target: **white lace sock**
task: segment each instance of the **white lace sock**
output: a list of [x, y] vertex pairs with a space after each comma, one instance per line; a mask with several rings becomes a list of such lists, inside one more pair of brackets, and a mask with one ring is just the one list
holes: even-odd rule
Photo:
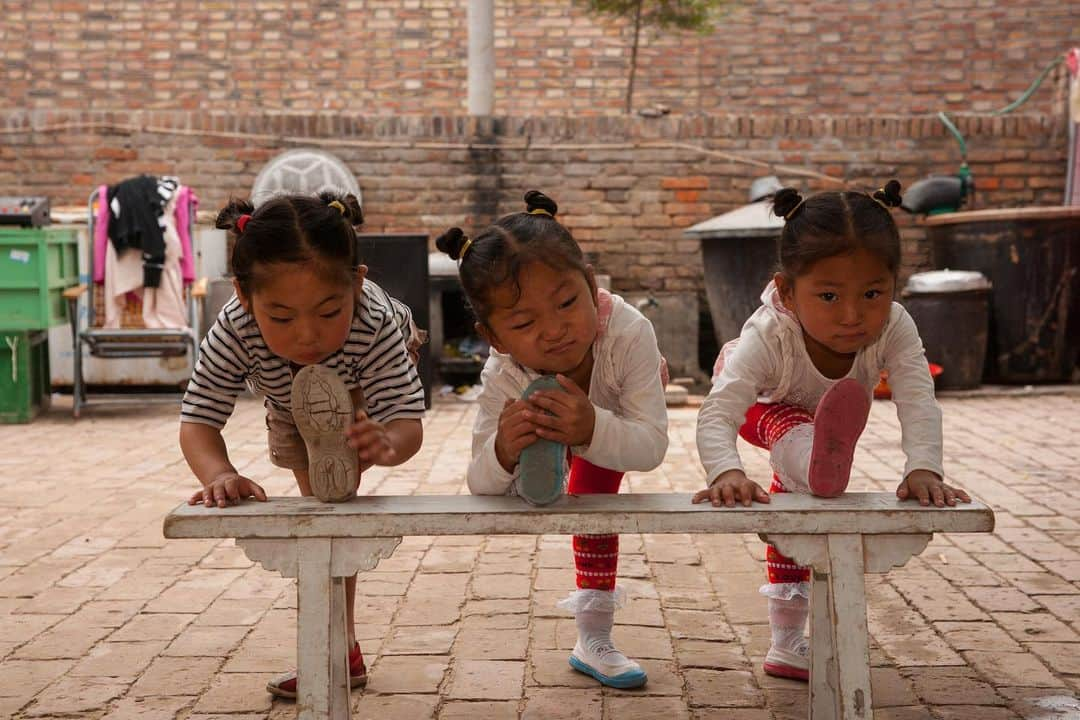
[[768, 609], [772, 641], [772, 645], [777, 648], [800, 655], [806, 655], [810, 646], [805, 635], [805, 628], [808, 615], [809, 603], [807, 598], [800, 596], [796, 596], [789, 599], [773, 597], [768, 597]]
[[810, 494], [809, 478], [809, 468], [814, 438], [814, 424], [805, 423], [792, 428], [774, 443], [770, 451], [770, 464], [788, 491], [803, 494]]

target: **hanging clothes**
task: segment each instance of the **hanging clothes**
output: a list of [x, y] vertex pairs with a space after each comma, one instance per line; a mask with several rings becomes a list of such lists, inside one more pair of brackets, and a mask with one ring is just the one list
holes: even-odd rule
[[124, 312], [130, 295], [140, 299], [142, 304], [142, 325], [147, 328], [175, 329], [189, 327], [181, 265], [182, 245], [179, 238], [172, 210], [176, 202], [175, 197], [167, 207], [163, 236], [165, 243], [165, 253], [158, 287], [143, 287], [144, 267], [142, 253], [132, 248], [118, 254], [112, 243], [108, 243], [105, 250], [103, 296], [105, 317], [103, 327], [114, 329], [121, 327]]
[[120, 182], [109, 188], [108, 203], [111, 214], [108, 234], [118, 255], [122, 256], [127, 249], [137, 249], [142, 251], [144, 275], [142, 284], [147, 287], [158, 287], [165, 256], [165, 245], [162, 227], [159, 220], [164, 212], [157, 177], [143, 175]]
[[[199, 204], [198, 196], [189, 186], [177, 185], [175, 210], [172, 214], [181, 247], [181, 268], [183, 281], [187, 286], [196, 280], [193, 236], [194, 230], [191, 220]], [[94, 219], [93, 256], [93, 283], [104, 284], [106, 270], [106, 250], [110, 243], [109, 231], [111, 216], [108, 199], [109, 185], [100, 185], [97, 194], [99, 200]], [[175, 181], [175, 178], [162, 178], [167, 181]], [[161, 222], [163, 228], [165, 222], [163, 214]]]

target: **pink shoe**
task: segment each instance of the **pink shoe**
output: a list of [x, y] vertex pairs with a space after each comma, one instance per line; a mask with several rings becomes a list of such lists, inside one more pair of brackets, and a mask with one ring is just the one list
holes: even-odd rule
[[764, 673], [776, 677], [805, 681], [809, 681], [809, 668], [808, 645], [806, 648], [807, 654], [786, 650], [772, 646], [768, 651], [763, 665]]
[[808, 473], [808, 483], [812, 495], [823, 497], [836, 497], [845, 491], [850, 479], [850, 472], [857, 442], [866, 424], [871, 406], [870, 397], [860, 383], [854, 379], [846, 378], [835, 383], [822, 397], [815, 412], [813, 446]]
[[[269, 693], [275, 696], [290, 699], [295, 699], [297, 695], [297, 674], [294, 670], [283, 674], [267, 684], [266, 688]], [[367, 681], [367, 671], [359, 644], [355, 643], [349, 655], [350, 687], [355, 688], [365, 686]]]

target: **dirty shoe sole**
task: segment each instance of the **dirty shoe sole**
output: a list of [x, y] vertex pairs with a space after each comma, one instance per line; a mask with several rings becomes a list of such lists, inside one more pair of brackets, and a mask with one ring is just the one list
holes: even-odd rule
[[841, 380], [832, 386], [822, 397], [815, 412], [813, 445], [808, 473], [808, 482], [811, 494], [822, 497], [834, 497], [843, 493], [848, 485], [856, 444], [866, 424], [870, 408], [870, 396], [858, 381], [849, 378]]
[[312, 492], [320, 500], [326, 502], [340, 502], [353, 498], [358, 482], [358, 456], [356, 450], [348, 446], [345, 431], [353, 417], [352, 401], [343, 381], [330, 369], [318, 364], [300, 368], [293, 381], [291, 401], [294, 421], [307, 447], [309, 466], [309, 475]]
[[[533, 505], [547, 505], [561, 497], [565, 488], [566, 478], [565, 469], [566, 445], [549, 440], [540, 439], [522, 450], [519, 457], [519, 474], [517, 482], [518, 495]], [[562, 390], [554, 376], [543, 376], [530, 383], [521, 397], [527, 399], [535, 392], [541, 390]]]

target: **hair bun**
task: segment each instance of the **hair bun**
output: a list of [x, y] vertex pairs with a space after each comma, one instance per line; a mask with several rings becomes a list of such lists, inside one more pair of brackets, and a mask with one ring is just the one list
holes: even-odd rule
[[537, 190], [530, 190], [524, 194], [524, 201], [526, 205], [526, 212], [531, 213], [536, 210], [541, 210], [547, 212], [553, 217], [557, 214], [558, 207], [554, 200]]
[[902, 202], [902, 197], [900, 193], [901, 185], [897, 180], [894, 179], [887, 182], [885, 186], [872, 194], [872, 197], [888, 207], [899, 207]]
[[357, 226], [362, 225], [364, 221], [361, 207], [358, 198], [354, 195], [350, 193], [346, 194], [325, 191], [318, 194], [319, 199], [326, 205], [336, 202], [345, 208], [340, 214], [352, 225]]
[[458, 227], [452, 227], [436, 239], [436, 247], [441, 251], [447, 254], [455, 261], [460, 259], [462, 250], [468, 239], [463, 230]]
[[772, 205], [772, 209], [775, 216], [784, 218], [802, 203], [803, 199], [799, 192], [795, 188], [789, 187], [785, 187], [776, 192], [773, 198]]
[[245, 215], [252, 215], [256, 210], [250, 201], [233, 198], [231, 198], [227, 205], [220, 210], [215, 220], [215, 227], [219, 229], [227, 230], [239, 235], [242, 230], [237, 224], [240, 218]]

